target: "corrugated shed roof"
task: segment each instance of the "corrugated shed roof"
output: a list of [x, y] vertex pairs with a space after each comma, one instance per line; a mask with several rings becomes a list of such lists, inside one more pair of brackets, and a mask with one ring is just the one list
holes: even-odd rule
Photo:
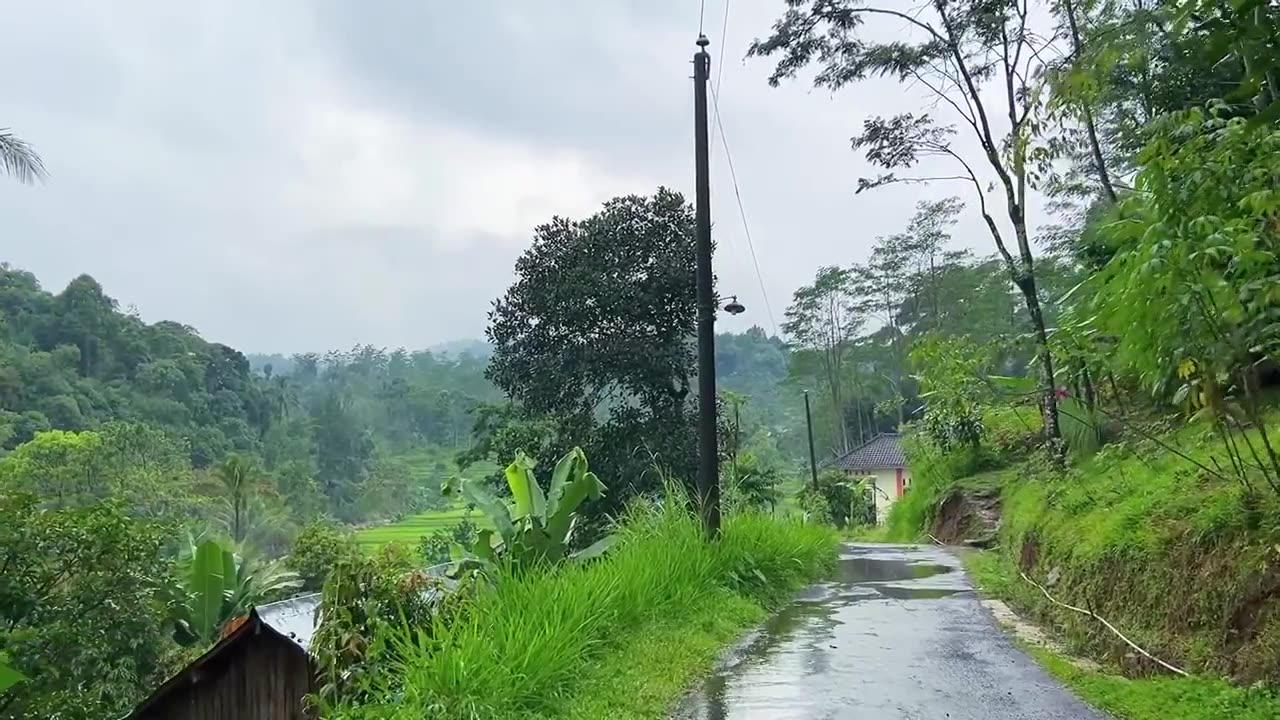
[[292, 640], [304, 649], [308, 649], [317, 624], [317, 611], [321, 597], [321, 593], [311, 593], [260, 606], [255, 609], [262, 621], [276, 631]]
[[829, 466], [848, 471], [865, 471], [879, 469], [906, 467], [906, 460], [901, 445], [901, 435], [894, 433], [885, 433], [877, 436], [832, 461]]

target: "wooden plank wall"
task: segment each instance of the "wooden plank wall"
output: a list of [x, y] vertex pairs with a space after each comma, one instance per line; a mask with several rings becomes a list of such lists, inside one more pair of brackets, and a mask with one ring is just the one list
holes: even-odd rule
[[248, 638], [216, 661], [201, 667], [196, 682], [185, 688], [177, 688], [144, 716], [144, 720], [311, 720], [303, 707], [303, 697], [314, 688], [312, 668], [304, 651], [288, 640], [265, 633]]

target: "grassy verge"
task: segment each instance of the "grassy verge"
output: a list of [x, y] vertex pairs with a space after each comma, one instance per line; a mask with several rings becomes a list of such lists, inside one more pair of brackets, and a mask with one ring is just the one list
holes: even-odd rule
[[[939, 501], [956, 489], [1000, 490], [1002, 522], [997, 549], [967, 557], [970, 573], [985, 593], [1004, 599], [1023, 616], [1057, 632], [1066, 652], [1102, 661], [1106, 672], [1083, 670], [1046, 651], [1036, 651], [1046, 666], [1090, 701], [1122, 718], [1280, 717], [1275, 696], [1254, 688], [1280, 686], [1280, 498], [1259, 481], [1251, 488], [1218, 468], [1230, 467], [1222, 441], [1208, 428], [1198, 423], [1159, 433], [1134, 431], [1131, 438], [1073, 458], [1070, 469], [1058, 469], [1047, 458], [1022, 452], [1015, 463], [998, 446], [973, 462], [928, 450], [912, 454], [913, 489], [891, 512], [889, 537], [908, 540], [928, 529]], [[1091, 609], [1121, 629], [1136, 644], [1198, 677], [1174, 678], [1136, 654], [1095, 619], [1057, 607], [1019, 576], [1021, 572], [1044, 584], [1060, 601]]]
[[727, 517], [722, 539], [716, 543], [704, 543], [698, 523], [682, 508], [670, 506], [633, 512], [621, 528], [622, 540], [605, 559], [584, 565], [567, 564], [543, 573], [503, 578], [493, 590], [480, 594], [460, 619], [431, 628], [435, 643], [406, 652], [403, 659], [384, 667], [373, 703], [339, 710], [330, 716], [342, 718], [584, 718], [591, 717], [658, 718], [691, 679], [708, 669], [718, 648], [817, 575], [835, 559], [837, 538], [831, 530], [764, 515], [740, 514]]
[[1006, 483], [1003, 495], [1002, 560], [1018, 583], [1007, 592], [1012, 602], [1041, 621], [1061, 628], [1074, 646], [1122, 666], [1129, 674], [1142, 675], [1153, 669], [1133, 659], [1127, 647], [1092, 619], [1053, 607], [1017, 576], [1018, 568], [1041, 582], [1054, 578], [1053, 594], [1062, 601], [1092, 608], [1149, 651], [1193, 673], [1231, 677], [1243, 684], [1280, 683], [1280, 499], [1268, 489], [1249, 490], [1241, 483], [1204, 470], [1227, 463], [1220, 442], [1203, 427], [1188, 427], [1155, 441], [1111, 445], [1066, 473], [1031, 473]]
[[1224, 718], [1235, 720], [1272, 720], [1280, 716], [1280, 699], [1264, 690], [1240, 688], [1220, 679], [1157, 677], [1130, 679], [1112, 674], [1082, 669], [1055, 653], [1038, 648], [1030, 651], [1047, 670], [1073, 689], [1082, 699], [1122, 720], [1220, 720]]
[[1017, 575], [1020, 569], [1041, 583], [1052, 583], [1052, 593], [1064, 602], [1093, 609], [1154, 654], [1193, 673], [1231, 678], [1241, 685], [1280, 684], [1280, 497], [1259, 481], [1251, 487], [1214, 469], [1230, 466], [1221, 440], [1207, 427], [1199, 423], [1155, 436], [1142, 433], [1076, 460], [1064, 471], [1036, 454], [1002, 466], [995, 452], [975, 463], [925, 450], [910, 454], [914, 478], [912, 492], [895, 506], [890, 516], [890, 539], [908, 539], [926, 529], [939, 499], [957, 488], [1001, 488], [1002, 516], [998, 554], [1008, 580], [988, 578], [988, 587], [1031, 619], [1060, 630], [1070, 651], [1111, 662], [1132, 677], [1149, 674], [1154, 668], [1093, 619], [1055, 607]]
[[[1049, 672], [1074, 690], [1082, 699], [1122, 720], [1213, 720], [1230, 717], [1239, 720], [1260, 720], [1280, 717], [1280, 696], [1265, 689], [1239, 687], [1221, 679], [1204, 677], [1145, 676], [1131, 679], [1118, 674], [1119, 670], [1099, 671], [1081, 668], [1053, 650], [1034, 647], [1027, 649]], [[967, 553], [964, 560], [967, 571], [983, 593], [1025, 607], [1034, 602], [1037, 591], [1020, 578], [1011, 559], [995, 551]]]

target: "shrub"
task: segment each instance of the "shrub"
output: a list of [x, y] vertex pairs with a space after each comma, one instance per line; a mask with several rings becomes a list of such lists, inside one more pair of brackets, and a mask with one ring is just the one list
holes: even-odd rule
[[579, 518], [578, 507], [587, 501], [602, 498], [605, 486], [596, 475], [589, 471], [586, 456], [580, 448], [575, 448], [558, 461], [552, 473], [548, 491], [545, 495], [534, 473], [535, 461], [520, 451], [503, 472], [514, 503], [510, 506], [492, 494], [482, 481], [459, 478], [452, 479], [444, 487], [446, 494], [462, 493], [470, 503], [485, 513], [496, 529], [498, 543], [494, 542], [495, 531], [486, 529], [476, 533], [475, 541], [464, 550], [469, 556], [458, 565], [461, 572], [480, 571], [490, 575], [499, 562], [514, 570], [524, 570], [569, 559], [585, 560], [603, 554], [616, 539], [608, 535], [584, 550], [571, 551]]
[[781, 473], [776, 466], [762, 462], [755, 453], [748, 451], [739, 454], [735, 462], [722, 464], [722, 469], [726, 470], [725, 495], [726, 501], [731, 504], [740, 504], [746, 508], [757, 509], [771, 508], [776, 505], [780, 495], [777, 488], [781, 480]]
[[799, 504], [811, 521], [822, 523], [830, 523], [841, 528], [851, 525], [875, 524], [874, 502], [863, 480], [854, 480], [841, 470], [826, 470], [819, 476], [817, 490], [810, 484], [803, 485], [797, 496]]
[[477, 535], [477, 527], [468, 514], [463, 516], [462, 520], [451, 528], [437, 530], [432, 533], [421, 538], [419, 544], [419, 550], [424, 561], [429, 565], [437, 565], [448, 563], [453, 555], [454, 547], [469, 548], [474, 545]]
[[[446, 592], [440, 579], [428, 576], [418, 565], [417, 558], [404, 545], [392, 543], [384, 546], [372, 557], [358, 555], [341, 559], [324, 584], [322, 602], [323, 614], [310, 648], [316, 658], [321, 677], [321, 686], [316, 700], [323, 704], [341, 698], [348, 701], [363, 699], [369, 687], [368, 676], [384, 663], [395, 663], [406, 650], [428, 649], [429, 637], [421, 631], [431, 629], [438, 620], [466, 602], [469, 593], [462, 589]], [[396, 627], [418, 628], [409, 644], [390, 645], [377, 639]]]
[[362, 555], [353, 535], [334, 523], [320, 520], [309, 523], [297, 536], [285, 562], [290, 569], [298, 573], [303, 582], [303, 590], [316, 591], [321, 589], [330, 570], [345, 560], [357, 558]]

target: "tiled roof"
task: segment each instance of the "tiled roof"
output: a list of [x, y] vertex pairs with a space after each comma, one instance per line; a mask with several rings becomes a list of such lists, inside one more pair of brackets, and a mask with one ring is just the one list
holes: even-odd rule
[[877, 436], [832, 461], [830, 467], [851, 471], [860, 471], [890, 468], [906, 467], [906, 461], [901, 446], [900, 435], [887, 433]]

